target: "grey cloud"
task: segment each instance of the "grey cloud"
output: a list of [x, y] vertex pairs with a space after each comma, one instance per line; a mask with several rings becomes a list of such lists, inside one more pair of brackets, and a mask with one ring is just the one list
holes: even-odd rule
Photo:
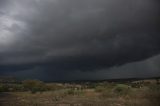
[[[11, 26], [7, 25], [7, 29], [2, 29], [12, 33], [13, 38], [9, 37], [8, 37], [3, 45], [0, 45], [1, 50], [0, 51], [0, 69], [5, 70], [9, 70], [11, 65], [13, 70], [18, 70], [32, 69], [38, 66], [42, 66], [42, 68], [46, 69], [53, 71], [62, 72], [67, 71], [67, 72], [80, 70], [81, 71], [87, 71], [100, 70], [105, 68], [109, 68], [126, 64], [132, 62], [141, 61], [148, 58], [160, 54], [160, 30], [159, 32], [160, 23], [159, 16], [160, 10], [159, 6], [160, 4], [158, 0], [129, 0], [131, 1], [123, 0], [80, 0], [82, 1], [74, 0], [67, 1], [65, 0], [26, 0], [17, 0], [13, 1], [9, 0], [7, 6], [3, 6], [3, 10], [7, 9], [8, 12], [3, 12], [2, 16], [7, 16], [10, 21]], [[10, 44], [8, 40], [10, 38]], [[0, 44], [2, 42], [0, 39]]]

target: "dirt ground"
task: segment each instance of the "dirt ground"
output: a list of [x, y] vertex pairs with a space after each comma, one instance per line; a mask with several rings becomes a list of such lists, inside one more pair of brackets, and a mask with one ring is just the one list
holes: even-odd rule
[[104, 92], [101, 93], [97, 92], [96, 92], [92, 89], [88, 89], [83, 92], [84, 93], [76, 94], [66, 94], [63, 90], [51, 92], [46, 92], [33, 94], [29, 92], [16, 92], [4, 93], [0, 93], [0, 106], [159, 106], [159, 103], [157, 104], [154, 103], [154, 99], [157, 102], [156, 100], [159, 99], [160, 101], [160, 98], [155, 98], [150, 99], [149, 97], [144, 95], [145, 94], [139, 93], [140, 94], [129, 96], [131, 95], [120, 96], [104, 95]]

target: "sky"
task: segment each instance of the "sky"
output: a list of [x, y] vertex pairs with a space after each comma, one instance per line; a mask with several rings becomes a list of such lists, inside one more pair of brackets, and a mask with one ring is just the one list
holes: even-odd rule
[[160, 76], [160, 0], [0, 0], [0, 76], [13, 76], [24, 79], [37, 79], [49, 81], [60, 80], [93, 80], [119, 78], [136, 78]]

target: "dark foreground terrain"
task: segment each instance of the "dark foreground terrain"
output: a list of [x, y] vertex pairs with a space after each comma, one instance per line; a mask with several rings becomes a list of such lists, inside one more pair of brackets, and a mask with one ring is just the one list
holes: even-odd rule
[[27, 80], [17, 84], [1, 83], [0, 86], [0, 106], [160, 106], [160, 85], [158, 80], [149, 80], [133, 81], [121, 83], [116, 82], [99, 82], [95, 83], [95, 82], [90, 83], [90, 82], [76, 84], [74, 83], [44, 83], [40, 81], [34, 80]]

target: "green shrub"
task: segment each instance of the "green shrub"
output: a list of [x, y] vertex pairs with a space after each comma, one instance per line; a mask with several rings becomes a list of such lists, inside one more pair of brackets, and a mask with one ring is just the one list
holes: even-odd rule
[[5, 91], [3, 89], [3, 87], [4, 86], [0, 85], [0, 92], [1, 92]]
[[130, 89], [131, 88], [127, 85], [121, 84], [117, 84], [113, 90], [115, 94], [116, 93], [118, 95], [127, 95], [129, 93]]
[[9, 90], [9, 89], [8, 85], [0, 84], [0, 92], [8, 92]]
[[97, 86], [95, 89], [96, 92], [102, 92], [106, 90], [105, 87], [101, 86]]
[[160, 92], [160, 85], [152, 84], [149, 86], [150, 91], [159, 92]]
[[15, 84], [17, 85], [13, 85], [13, 90], [16, 91], [24, 91], [24, 88], [22, 84]]
[[31, 89], [31, 93], [34, 94], [38, 92], [40, 90], [36, 87], [34, 87]]
[[24, 91], [24, 88], [22, 84], [9, 84], [7, 87], [9, 92]]
[[67, 92], [67, 94], [72, 95], [76, 94], [75, 93], [73, 89], [69, 89]]
[[83, 90], [72, 89], [68, 89], [67, 91], [67, 95], [80, 95], [84, 94]]
[[76, 90], [75, 93], [75, 95], [83, 95], [84, 94], [83, 90]]

